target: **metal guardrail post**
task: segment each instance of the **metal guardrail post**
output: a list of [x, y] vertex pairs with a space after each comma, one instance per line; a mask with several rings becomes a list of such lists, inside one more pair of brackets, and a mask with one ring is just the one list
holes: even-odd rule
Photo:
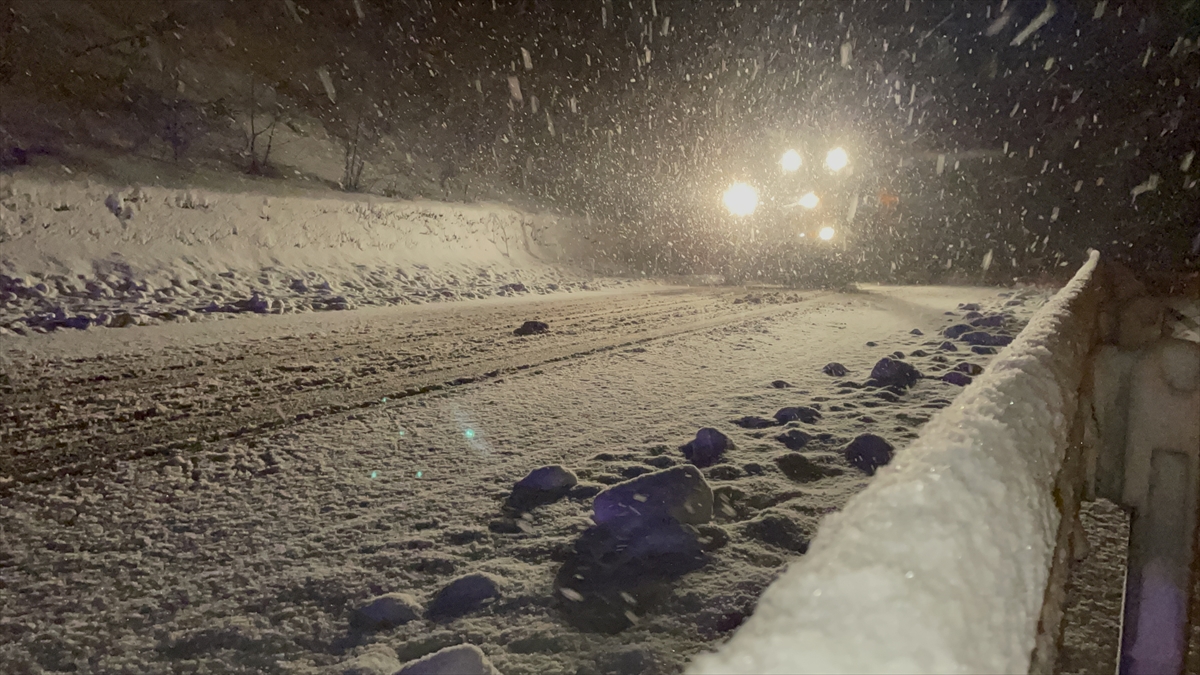
[[1123, 502], [1133, 509], [1118, 673], [1122, 675], [1174, 675], [1182, 672], [1188, 648], [1190, 602], [1200, 477], [1200, 345], [1166, 338], [1145, 349], [1134, 368], [1130, 382]]
[[1191, 460], [1183, 451], [1157, 450], [1152, 453], [1149, 489], [1144, 508], [1139, 510], [1132, 521], [1119, 672], [1123, 675], [1168, 675], [1181, 673], [1186, 654], [1189, 629], [1187, 613], [1191, 587], [1196, 504], [1194, 486], [1196, 479], [1191, 470]]

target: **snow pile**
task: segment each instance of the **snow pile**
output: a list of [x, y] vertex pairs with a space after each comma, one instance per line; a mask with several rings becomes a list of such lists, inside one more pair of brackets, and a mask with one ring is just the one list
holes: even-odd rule
[[828, 516], [803, 561], [793, 566], [765, 592], [752, 616], [720, 652], [698, 658], [689, 671], [696, 674], [742, 673], [1023, 672], [1028, 670], [1060, 518], [1052, 494], [1074, 411], [1088, 332], [1073, 312], [1075, 301], [1091, 282], [1098, 258], [1095, 253], [1070, 284], [1033, 318], [1029, 325], [983, 376], [927, 424], [918, 438], [839, 514]]
[[585, 288], [588, 278], [559, 267], [582, 258], [568, 222], [545, 214], [530, 214], [502, 205], [454, 205], [292, 189], [288, 194], [137, 187], [119, 188], [88, 180], [58, 181], [22, 176], [0, 183], [0, 331], [19, 332], [153, 323], [226, 313], [274, 313], [416, 303]]

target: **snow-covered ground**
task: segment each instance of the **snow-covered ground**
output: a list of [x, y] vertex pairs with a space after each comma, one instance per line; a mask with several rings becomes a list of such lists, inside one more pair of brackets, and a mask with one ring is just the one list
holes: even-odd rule
[[841, 513], [826, 520], [809, 556], [771, 585], [748, 624], [720, 651], [697, 661], [693, 673], [897, 673], [1022, 672], [1030, 669], [1061, 521], [1055, 496], [1078, 404], [1078, 395], [1095, 326], [1095, 271], [1099, 255], [1095, 253], [1065, 289], [1055, 296], [983, 376], [946, 410], [936, 415], [914, 443]]
[[0, 336], [44, 332], [63, 328], [118, 327], [226, 316], [239, 313], [284, 313], [412, 304], [621, 286], [622, 280], [597, 277], [598, 260], [576, 244], [582, 241], [571, 219], [524, 212], [501, 204], [455, 205], [426, 201], [412, 202], [263, 183], [250, 190], [233, 180], [208, 181], [209, 187], [183, 190], [110, 184], [83, 176], [50, 175], [49, 169], [0, 177]]
[[[0, 496], [0, 672], [392, 673], [403, 663], [460, 643], [476, 644], [501, 673], [675, 673], [696, 653], [714, 648], [750, 614], [762, 590], [805, 550], [820, 521], [867, 485], [876, 466], [903, 449], [934, 412], [947, 406], [992, 357], [962, 340], [968, 333], [1016, 334], [1047, 294], [964, 288], [869, 288], [854, 294], [643, 289], [276, 317], [0, 338], [5, 371], [3, 394], [24, 403], [8, 410], [0, 432], [23, 447]], [[276, 423], [223, 434], [222, 419], [274, 407], [283, 402]], [[733, 442], [728, 448], [693, 443], [690, 463], [682, 449], [703, 428], [715, 428]], [[925, 375], [905, 385], [866, 382], [884, 357], [893, 358], [875, 376], [907, 378], [906, 362]], [[685, 526], [645, 519], [663, 505], [686, 507]], [[153, 428], [200, 429], [189, 442], [162, 443]], [[551, 333], [517, 338], [511, 329], [534, 318], [548, 322]], [[554, 464], [568, 470], [537, 474], [542, 490], [513, 491], [530, 472]], [[141, 384], [163, 407], [150, 415], [132, 398]], [[25, 460], [47, 452], [70, 471]], [[417, 381], [458, 383], [458, 387], [409, 387]], [[63, 382], [39, 395], [37, 382]]]

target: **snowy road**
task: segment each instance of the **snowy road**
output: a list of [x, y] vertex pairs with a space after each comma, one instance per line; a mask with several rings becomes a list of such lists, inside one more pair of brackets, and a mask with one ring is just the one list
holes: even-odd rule
[[[937, 349], [940, 330], [963, 316], [958, 303], [981, 302], [982, 310], [1005, 311], [1006, 329], [1017, 331], [1043, 297], [1032, 295], [1017, 306], [991, 288], [876, 288], [853, 294], [647, 287], [634, 290], [332, 313], [238, 318], [225, 321], [58, 334], [1, 342], [3, 485], [0, 490], [0, 671], [339, 673], [374, 660], [380, 673], [451, 644], [476, 643], [503, 673], [675, 673], [695, 652], [711, 647], [740, 623], [771, 578], [804, 550], [822, 515], [840, 507], [870, 480], [839, 452], [855, 434], [875, 432], [901, 448], [929, 417], [962, 389], [934, 378], [962, 362], [986, 367], [989, 356]], [[703, 530], [712, 549], [704, 568], [638, 596], [636, 625], [615, 634], [585, 633], [565, 618], [551, 582], [588, 520], [596, 489], [682, 462], [678, 447], [706, 425], [724, 430], [737, 446], [703, 474], [725, 506]], [[501, 596], [475, 613], [449, 621], [415, 620], [383, 632], [349, 630], [350, 611], [378, 593], [403, 591], [424, 604], [457, 576], [479, 572], [495, 579]], [[500, 506], [515, 482], [537, 467], [558, 463], [574, 471], [585, 489], [506, 523]], [[730, 421], [795, 405], [820, 407], [822, 419], [785, 428], [811, 431], [802, 476], [774, 429], [741, 429]], [[929, 377], [898, 393], [860, 385], [876, 360], [898, 350]], [[553, 333], [517, 338], [511, 331], [528, 318], [547, 321]], [[832, 360], [850, 369], [844, 378], [821, 373]]]
[[[273, 317], [251, 317], [214, 324], [184, 324], [122, 330], [62, 333], [25, 341], [0, 342], [4, 378], [0, 382], [5, 404], [0, 422], [0, 474], [21, 481], [63, 470], [83, 470], [88, 464], [170, 444], [180, 448], [194, 440], [215, 441], [334, 413], [511, 373], [619, 347], [777, 313], [800, 297], [796, 293], [762, 292], [766, 305], [740, 301], [749, 291], [650, 288], [629, 292], [599, 293]], [[511, 331], [528, 318], [551, 322], [551, 334], [529, 337], [514, 336]]]

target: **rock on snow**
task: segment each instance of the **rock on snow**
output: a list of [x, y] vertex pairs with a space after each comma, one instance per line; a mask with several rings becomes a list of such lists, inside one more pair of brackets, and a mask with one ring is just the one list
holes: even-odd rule
[[847, 446], [844, 452], [847, 461], [868, 475], [874, 475], [877, 469], [889, 463], [893, 457], [894, 451], [892, 444], [876, 434], [866, 433], [858, 436]]
[[406, 664], [393, 675], [500, 675], [485, 654], [476, 645], [462, 644], [446, 648]]
[[500, 596], [499, 582], [493, 577], [483, 573], [472, 573], [455, 579], [445, 586], [435, 595], [428, 608], [427, 617], [431, 620], [439, 622], [449, 621], [481, 609], [487, 604]]
[[720, 461], [728, 448], [732, 447], [732, 443], [726, 435], [713, 428], [702, 428], [697, 433], [695, 439], [684, 445], [681, 449], [686, 459], [696, 466], [702, 468], [710, 466]]
[[418, 602], [410, 595], [403, 593], [389, 593], [372, 599], [365, 605], [357, 609], [351, 614], [350, 623], [352, 628], [372, 631], [390, 629], [421, 618], [423, 610]]

